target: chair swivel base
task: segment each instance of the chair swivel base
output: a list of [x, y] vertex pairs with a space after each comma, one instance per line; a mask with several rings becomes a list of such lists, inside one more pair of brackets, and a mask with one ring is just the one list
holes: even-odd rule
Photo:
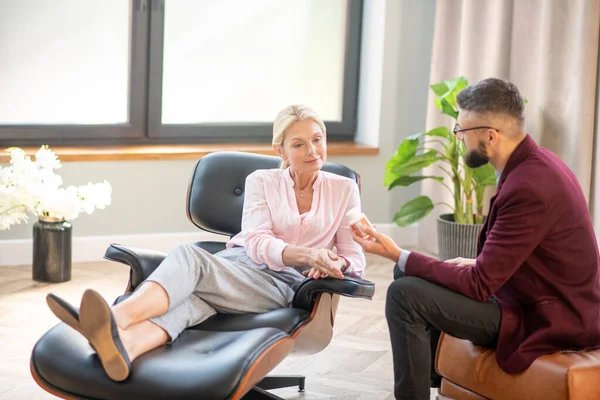
[[266, 400], [270, 399], [275, 400], [284, 400], [283, 398], [271, 393], [267, 392], [267, 390], [275, 389], [294, 386], [299, 386], [299, 392], [304, 392], [305, 386], [305, 377], [298, 375], [281, 376], [279, 375], [268, 375], [243, 397], [243, 400]]

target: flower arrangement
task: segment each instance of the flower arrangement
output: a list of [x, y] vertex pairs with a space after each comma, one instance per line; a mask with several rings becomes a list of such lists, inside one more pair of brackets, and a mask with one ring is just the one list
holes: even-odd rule
[[103, 209], [111, 203], [111, 195], [112, 189], [110, 183], [106, 181], [97, 184], [89, 183], [87, 185], [62, 187], [62, 178], [54, 172], [61, 167], [61, 162], [46, 144], [37, 151], [34, 162], [21, 148], [12, 147], [5, 150], [10, 156], [10, 165], [0, 169], [0, 230], [7, 229], [12, 225], [26, 221], [28, 212], [41, 218], [46, 217], [62, 220], [72, 220], [78, 217], [80, 212], [84, 211], [90, 215], [96, 208]]

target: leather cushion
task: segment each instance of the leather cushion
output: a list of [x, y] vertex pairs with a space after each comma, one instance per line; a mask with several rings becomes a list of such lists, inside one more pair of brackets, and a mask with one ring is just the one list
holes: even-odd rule
[[310, 313], [304, 310], [296, 308], [283, 308], [260, 314], [216, 314], [200, 324], [188, 329], [211, 331], [237, 331], [253, 329], [263, 327], [269, 327], [276, 328], [289, 334], [293, 334], [295, 330], [308, 320]]
[[226, 249], [226, 242], [219, 242], [205, 241], [202, 241], [198, 242], [193, 243], [198, 247], [202, 248], [212, 254], [215, 254], [221, 251]]
[[442, 379], [441, 389], [440, 389], [437, 400], [489, 400], [473, 392], [463, 388], [445, 379]]
[[131, 375], [122, 383], [113, 382], [106, 376], [97, 357], [83, 336], [61, 323], [45, 334], [34, 347], [31, 360], [36, 372], [46, 383], [68, 395], [88, 398], [133, 399], [141, 398], [148, 399], [222, 399], [229, 398], [243, 378], [244, 374], [261, 353], [274, 343], [289, 336], [278, 329], [266, 328], [240, 332], [213, 332], [185, 330], [176, 341], [169, 345], [163, 346], [141, 356], [133, 362]]
[[510, 375], [501, 370], [496, 362], [495, 351], [478, 346], [467, 340], [458, 339], [444, 333], [440, 340], [436, 361], [436, 368], [439, 374], [458, 385], [488, 398], [531, 400], [535, 399], [554, 400], [564, 399], [579, 400], [600, 399], [600, 386], [596, 382], [600, 374], [600, 350], [581, 352], [557, 353], [540, 357], [526, 370], [518, 374]]

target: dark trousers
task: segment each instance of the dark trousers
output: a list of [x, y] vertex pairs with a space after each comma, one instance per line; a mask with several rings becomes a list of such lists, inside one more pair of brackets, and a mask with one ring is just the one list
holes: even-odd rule
[[406, 277], [395, 265], [394, 270], [394, 282], [389, 286], [386, 301], [386, 314], [392, 345], [395, 385], [394, 390], [396, 399], [430, 400], [430, 387], [438, 387], [441, 379], [434, 369], [435, 353], [441, 331], [456, 337], [469, 340], [476, 344], [490, 348], [495, 348], [499, 332], [501, 316], [500, 306], [493, 298], [486, 302], [479, 302], [444, 287], [416, 277]]

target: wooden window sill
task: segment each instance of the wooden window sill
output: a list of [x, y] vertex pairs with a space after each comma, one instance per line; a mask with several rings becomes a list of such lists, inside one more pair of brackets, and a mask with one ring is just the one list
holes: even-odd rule
[[[92, 147], [64, 146], [50, 147], [62, 162], [85, 161], [123, 161], [146, 160], [169, 160], [198, 159], [210, 153], [218, 151], [238, 151], [271, 155], [275, 154], [270, 144], [257, 143], [253, 144], [233, 143], [229, 144], [168, 145], [142, 145], [96, 146]], [[379, 148], [350, 142], [329, 142], [328, 147], [328, 156], [379, 155]], [[10, 159], [7, 153], [1, 152], [0, 157], [0, 163], [8, 163]], [[23, 147], [28, 155], [34, 155], [38, 148]]]

